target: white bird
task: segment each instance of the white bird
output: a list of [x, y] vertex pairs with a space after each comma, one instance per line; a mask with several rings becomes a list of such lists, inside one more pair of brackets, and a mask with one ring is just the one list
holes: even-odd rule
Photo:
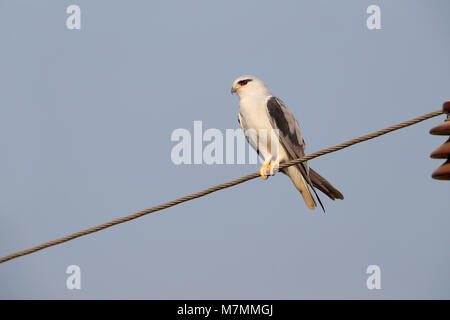
[[[247, 139], [250, 144], [264, 160], [260, 173], [265, 181], [269, 175], [274, 175], [278, 168], [279, 164], [305, 156], [305, 143], [301, 134], [299, 125], [294, 116], [281, 100], [272, 94], [261, 80], [253, 76], [241, 76], [233, 82], [231, 93], [237, 93], [240, 100], [240, 106], [238, 116], [239, 123], [246, 134]], [[289, 177], [300, 192], [308, 208], [315, 209], [317, 205], [310, 189], [311, 188], [323, 209], [323, 205], [314, 188], [318, 189], [324, 193], [332, 200], [344, 198], [342, 194], [304, 162], [298, 165], [294, 165], [281, 170]]]

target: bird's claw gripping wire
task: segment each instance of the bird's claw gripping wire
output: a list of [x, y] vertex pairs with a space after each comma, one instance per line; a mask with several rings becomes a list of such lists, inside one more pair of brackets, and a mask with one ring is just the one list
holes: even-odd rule
[[259, 173], [263, 179], [263, 180], [267, 180], [269, 176], [273, 176], [278, 172], [279, 164], [277, 163], [271, 164], [264, 162], [259, 172]]

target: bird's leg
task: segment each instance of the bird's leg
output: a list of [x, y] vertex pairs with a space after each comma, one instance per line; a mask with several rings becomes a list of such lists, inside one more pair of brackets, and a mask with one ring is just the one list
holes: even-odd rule
[[264, 180], [266, 180], [270, 174], [271, 167], [270, 164], [270, 159], [266, 160], [265, 160], [259, 172], [261, 176]]
[[278, 159], [272, 162], [271, 163], [271, 159], [265, 161], [264, 162], [259, 172], [262, 178], [265, 180], [269, 177], [267, 176], [274, 176], [278, 170], [281, 159]]

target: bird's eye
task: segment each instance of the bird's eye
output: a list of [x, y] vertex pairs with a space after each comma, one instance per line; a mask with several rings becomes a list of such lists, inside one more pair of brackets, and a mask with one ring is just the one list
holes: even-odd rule
[[249, 80], [242, 80], [238, 82], [241, 86], [243, 86], [247, 85], [248, 81]]

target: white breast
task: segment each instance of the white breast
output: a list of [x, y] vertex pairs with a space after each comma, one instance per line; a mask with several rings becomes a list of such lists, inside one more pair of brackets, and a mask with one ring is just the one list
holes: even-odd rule
[[[250, 96], [240, 100], [240, 111], [242, 126], [245, 132], [250, 129], [255, 131], [256, 135], [252, 134], [248, 134], [249, 142], [255, 150], [259, 150], [260, 153], [264, 160], [270, 159], [274, 160], [277, 158], [287, 159], [287, 155], [284, 149], [278, 141], [271, 141], [273, 136], [271, 134], [273, 129], [267, 112], [266, 103], [270, 96]], [[277, 149], [273, 148], [276, 144]]]
[[240, 100], [240, 114], [244, 119], [245, 125], [244, 130], [248, 129], [252, 129], [256, 130], [265, 129], [269, 130], [273, 128], [272, 127], [266, 110], [266, 102], [269, 97], [261, 96], [250, 96]]

